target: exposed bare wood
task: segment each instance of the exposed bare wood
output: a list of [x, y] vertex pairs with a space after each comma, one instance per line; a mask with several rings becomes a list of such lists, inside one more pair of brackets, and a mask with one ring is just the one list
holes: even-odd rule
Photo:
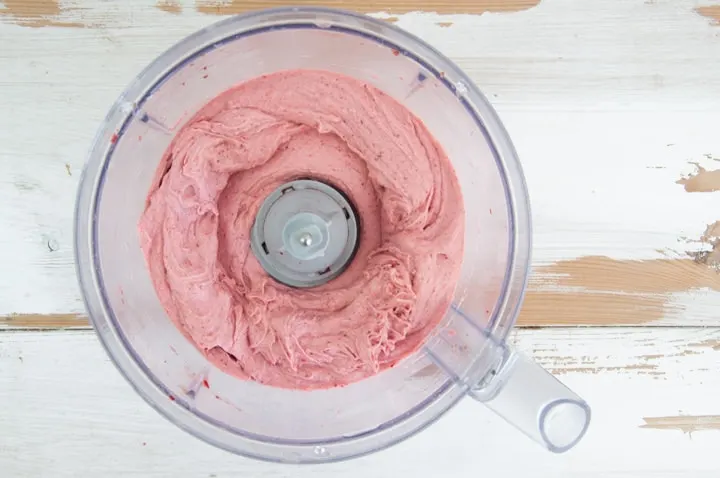
[[[308, 0], [294, 0], [293, 5], [321, 5], [329, 7], [343, 8], [365, 13], [384, 12], [399, 14], [417, 11], [437, 12], [443, 14], [457, 14], [461, 13], [478, 14], [489, 12], [512, 12], [526, 10], [539, 4], [541, 0], [397, 0], [326, 0], [319, 2]], [[235, 0], [231, 1], [213, 0], [197, 0], [197, 10], [206, 14], [228, 15], [237, 14], [264, 8], [287, 6], [287, 2], [280, 0]]]
[[73, 21], [65, 21], [60, 18], [64, 10], [70, 10], [70, 8], [63, 8], [58, 0], [4, 0], [3, 3], [5, 8], [0, 10], [0, 18], [4, 17], [17, 24], [30, 27], [40, 27], [53, 26], [83, 28], [87, 25], [85, 23]]
[[713, 5], [707, 6], [697, 7], [695, 10], [697, 13], [705, 17], [712, 19], [715, 25], [720, 25], [720, 5]]
[[157, 8], [163, 11], [174, 14], [178, 14], [182, 12], [182, 6], [179, 1], [169, 0], [159, 0], [156, 5]]
[[640, 325], [659, 320], [666, 316], [681, 313], [684, 307], [671, 301], [671, 293], [701, 289], [720, 290], [720, 274], [706, 262], [688, 259], [619, 260], [602, 256], [588, 256], [536, 268], [531, 279], [531, 286], [524, 303], [519, 322], [523, 325]]
[[690, 416], [681, 416], [649, 417], [643, 417], [644, 425], [641, 425], [641, 428], [650, 428], [664, 430], [679, 430], [688, 434], [699, 431], [710, 430], [720, 430], [720, 415]]
[[697, 166], [697, 172], [679, 180], [675, 183], [684, 185], [685, 190], [688, 192], [709, 192], [720, 191], [720, 169], [716, 170], [707, 170], [701, 166]]
[[5, 328], [13, 329], [14, 328], [39, 328], [43, 329], [56, 328], [87, 328], [89, 325], [87, 317], [79, 314], [11, 314], [6, 316], [0, 317], [0, 329]]

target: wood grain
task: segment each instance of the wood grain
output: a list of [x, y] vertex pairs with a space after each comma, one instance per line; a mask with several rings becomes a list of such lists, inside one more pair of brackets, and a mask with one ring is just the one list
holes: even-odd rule
[[[712, 360], [719, 351], [720, 333], [717, 328], [705, 330], [696, 328], [683, 329], [675, 337], [671, 328], [628, 328], [624, 327], [602, 328], [589, 327], [576, 329], [560, 328], [554, 329], [518, 330], [514, 334], [514, 344], [522, 349], [528, 345], [524, 340], [530, 334], [536, 342], [526, 353], [532, 355], [535, 360], [553, 373], [560, 376], [577, 373], [596, 375], [611, 374], [628, 377], [644, 376], [656, 380], [673, 380], [680, 371], [710, 372], [715, 364]], [[599, 334], [604, 334], [607, 341], [605, 347], [587, 348]], [[555, 344], [550, 343], [551, 339], [558, 340]]]
[[643, 417], [644, 424], [640, 428], [649, 428], [661, 430], [679, 430], [685, 433], [690, 434], [694, 432], [708, 430], [720, 430], [720, 415], [687, 416], [681, 415], [679, 416], [651, 417]]
[[530, 280], [530, 286], [518, 321], [520, 325], [638, 325], [653, 323], [669, 315], [682, 315], [685, 306], [671, 302], [673, 293], [704, 289], [720, 291], [720, 274], [707, 260], [695, 259], [618, 260], [602, 256], [588, 256], [536, 268]]
[[87, 26], [84, 23], [75, 21], [65, 21], [60, 18], [62, 13], [73, 10], [70, 8], [63, 8], [58, 0], [3, 0], [5, 8], [0, 11], [0, 17], [4, 17], [9, 19], [19, 25], [36, 28], [49, 26], [53, 26], [77, 28], [83, 28]]
[[537, 268], [531, 282], [538, 287], [544, 287], [549, 285], [570, 288], [579, 288], [590, 291], [611, 292], [630, 294], [665, 294], [703, 288], [720, 291], [720, 274], [709, 268], [687, 259], [623, 260], [619, 260], [604, 256], [587, 256], [571, 260], [559, 261], [553, 264]]
[[[332, 7], [352, 10], [363, 13], [385, 12], [393, 14], [400, 14], [417, 11], [435, 12], [442, 14], [480, 14], [488, 12], [512, 12], [526, 10], [539, 4], [541, 0], [367, 0], [325, 0], [320, 2], [309, 0], [294, 0], [293, 5], [306, 5]], [[197, 10], [205, 14], [226, 15], [238, 14], [257, 9], [286, 6], [288, 2], [281, 0], [235, 0], [231, 1], [205, 0], [197, 0]]]
[[701, 341], [696, 344], [694, 344], [695, 346], [712, 348], [713, 350], [720, 351], [720, 339], [707, 339], [702, 341]]
[[[85, 5], [93, 2], [77, 2], [54, 0], [7, 0], [3, 2], [5, 8], [0, 10], [0, 17], [17, 25], [35, 28], [45, 27], [92, 28], [123, 25], [126, 19], [109, 14], [106, 8], [94, 11], [89, 15], [84, 14], [90, 10]], [[417, 1], [403, 0], [377, 0], [365, 2], [361, 0], [325, 0], [320, 2], [309, 0], [296, 0], [291, 4], [332, 7], [352, 10], [363, 13], [387, 12], [395, 15], [417, 11], [434, 12], [442, 14], [480, 14], [488, 12], [512, 12], [530, 9], [538, 4], [541, 0], [421, 0]], [[195, 2], [196, 11], [204, 14], [221, 15], [232, 15], [260, 9], [287, 6], [288, 2], [277, 0], [239, 0], [233, 1], [199, 0]], [[177, 15], [183, 11], [183, 2], [179, 0], [157, 0], [153, 6], [159, 10]], [[149, 7], [142, 2], [135, 1], [128, 6], [140, 12]], [[397, 17], [391, 16], [387, 21], [396, 21]]]
[[720, 25], [720, 5], [712, 5], [708, 6], [697, 7], [695, 10], [697, 13], [705, 17], [712, 19], [715, 25]]
[[0, 329], [23, 329], [27, 328], [34, 329], [53, 329], [76, 328], [88, 328], [89, 324], [87, 316], [80, 314], [12, 314], [0, 317]]
[[720, 220], [708, 225], [704, 233], [701, 237], [699, 242], [703, 245], [709, 246], [709, 249], [704, 249], [692, 251], [687, 251], [688, 255], [694, 258], [695, 262], [705, 265], [720, 273]]
[[[72, 478], [82, 476], [164, 478], [217, 478], [243, 476], [258, 478], [378, 478], [451, 476], [455, 478], [477, 478], [479, 470], [487, 476], [549, 478], [567, 477], [580, 478], [717, 478], [717, 458], [720, 436], [716, 431], [717, 397], [720, 392], [720, 377], [711, 366], [720, 362], [720, 351], [698, 347], [699, 354], [680, 356], [698, 342], [719, 337], [720, 329], [573, 329], [519, 330], [513, 338], [517, 347], [561, 373], [560, 379], [584, 397], [593, 409], [593, 421], [584, 441], [568, 455], [556, 456], [540, 448], [478, 403], [467, 399], [425, 431], [397, 446], [355, 461], [312, 467], [289, 468], [240, 458], [203, 443], [162, 418], [138, 396], [113, 367], [92, 331], [0, 333], [0, 403], [13, 405], [0, 407], [0, 467], [3, 477], [45, 477], [51, 469], [53, 478]], [[659, 375], [640, 373], [632, 367], [644, 363], [654, 364]], [[598, 373], [574, 370], [589, 360], [597, 360]], [[681, 430], [703, 427], [691, 436]]]
[[591, 291], [571, 292], [573, 291], [557, 292], [540, 291], [530, 289], [526, 294], [518, 320], [517, 326], [521, 327], [586, 325], [601, 326], [635, 326], [650, 325], [671, 313], [680, 313], [681, 307], [668, 304], [667, 298], [647, 295], [631, 294], [627, 295], [614, 293]]
[[156, 5], [157, 8], [168, 13], [176, 14], [180, 14], [182, 11], [182, 7], [179, 1], [171, 0], [159, 0]]
[[679, 180], [675, 183], [684, 185], [685, 192], [711, 192], [720, 191], [720, 169], [709, 171], [698, 165], [697, 168], [697, 172]]

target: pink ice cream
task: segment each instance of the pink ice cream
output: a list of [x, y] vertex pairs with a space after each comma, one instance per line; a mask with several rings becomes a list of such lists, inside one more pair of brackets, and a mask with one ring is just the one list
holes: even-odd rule
[[[395, 100], [368, 84], [324, 71], [296, 70], [255, 78], [220, 95], [200, 110], [177, 135], [161, 161], [139, 224], [141, 243], [157, 294], [170, 319], [218, 368], [237, 377], [284, 388], [315, 389], [345, 385], [373, 375], [392, 366], [418, 348], [445, 314], [458, 278], [463, 251], [464, 210], [460, 188], [449, 159], [421, 121]], [[312, 177], [335, 185], [351, 199], [360, 217], [359, 249], [347, 270], [327, 284], [309, 289], [295, 289], [276, 282], [263, 270], [250, 248], [250, 234], [255, 215], [265, 198], [278, 186], [293, 179]]]

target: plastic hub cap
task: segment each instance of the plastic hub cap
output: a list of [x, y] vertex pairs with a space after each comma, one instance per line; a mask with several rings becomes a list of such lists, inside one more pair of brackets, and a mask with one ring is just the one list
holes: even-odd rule
[[339, 191], [330, 185], [316, 180], [303, 179], [285, 183], [267, 197], [258, 212], [252, 229], [251, 246], [254, 254], [267, 273], [279, 282], [295, 287], [314, 287], [325, 283], [341, 274], [349, 264], [357, 248], [358, 236], [358, 226], [356, 213], [347, 198]]

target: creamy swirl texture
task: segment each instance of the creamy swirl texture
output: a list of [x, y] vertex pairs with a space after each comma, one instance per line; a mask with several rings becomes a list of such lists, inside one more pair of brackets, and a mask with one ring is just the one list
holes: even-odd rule
[[[229, 374], [273, 386], [303, 389], [327, 388], [352, 383], [392, 366], [415, 350], [444, 316], [454, 291], [462, 259], [464, 232], [464, 210], [460, 188], [450, 161], [423, 123], [401, 104], [374, 87], [354, 79], [325, 71], [291, 70], [256, 78], [237, 86], [210, 101], [179, 131], [161, 160], [139, 224], [141, 243], [156, 292], [171, 321], [218, 367]], [[311, 289], [295, 289], [276, 282], [263, 270], [250, 249], [250, 235], [255, 216], [264, 199], [278, 186], [292, 179], [311, 177], [334, 185], [348, 196], [359, 214], [360, 230], [358, 251], [346, 271], [326, 284]]]

